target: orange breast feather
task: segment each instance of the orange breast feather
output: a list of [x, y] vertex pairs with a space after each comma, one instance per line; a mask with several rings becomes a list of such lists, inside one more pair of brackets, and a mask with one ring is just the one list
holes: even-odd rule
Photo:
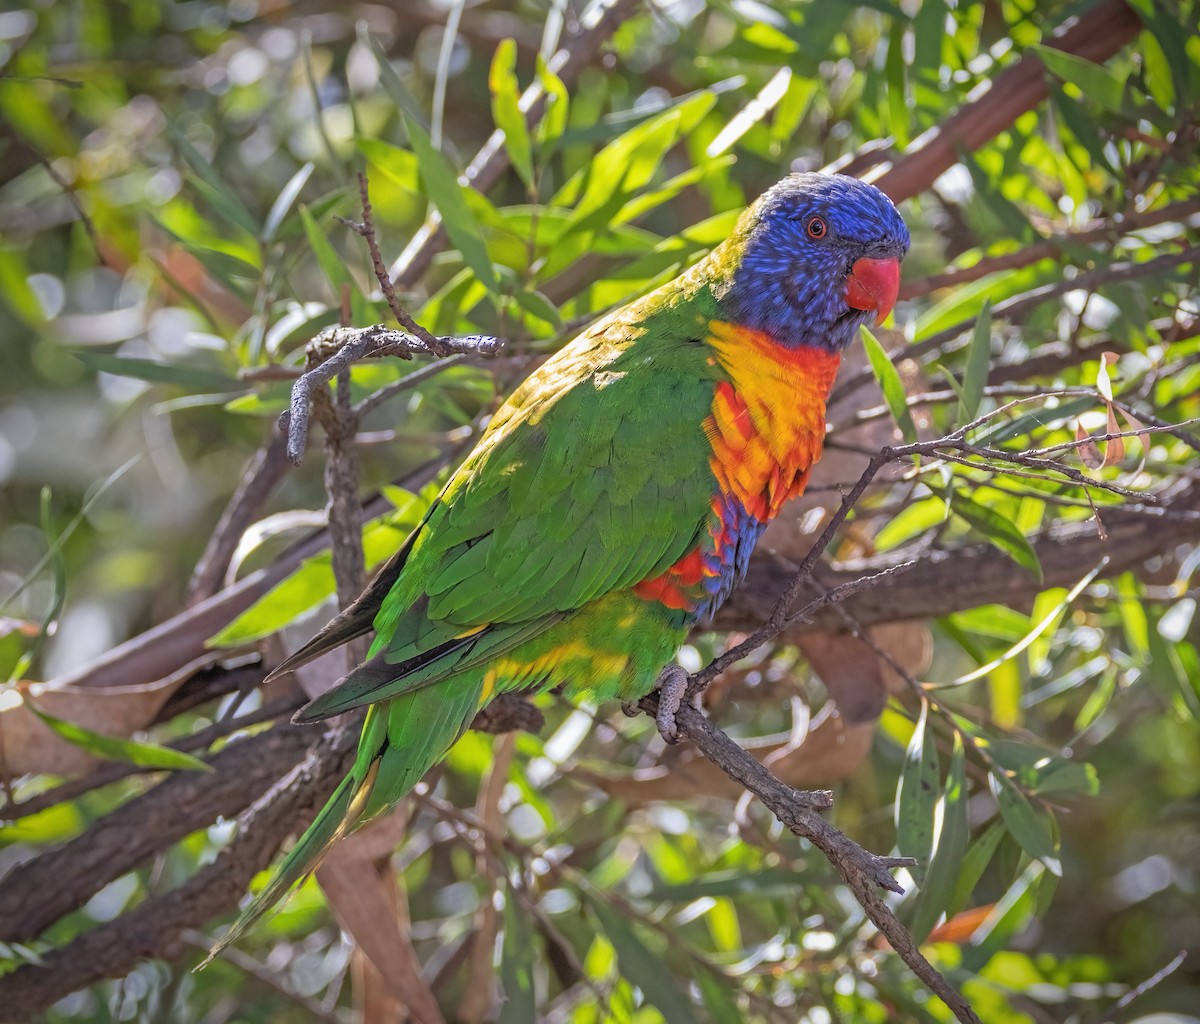
[[839, 364], [839, 355], [815, 348], [786, 348], [763, 333], [717, 321], [710, 324], [709, 342], [730, 380], [718, 384], [711, 413], [704, 425], [714, 451], [709, 462], [723, 491], [735, 495], [751, 515], [763, 522], [773, 518], [785, 502], [802, 492], [811, 467], [820, 456], [824, 440], [826, 401]]

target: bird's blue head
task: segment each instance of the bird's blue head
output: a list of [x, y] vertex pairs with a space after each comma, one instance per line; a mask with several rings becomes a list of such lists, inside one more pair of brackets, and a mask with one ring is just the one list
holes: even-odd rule
[[812, 346], [839, 352], [854, 339], [860, 326], [887, 316], [897, 299], [900, 261], [910, 246], [909, 232], [891, 200], [877, 188], [848, 176], [808, 173], [790, 175], [766, 192], [744, 213], [723, 257], [732, 260], [732, 273], [721, 300], [731, 321], [766, 333], [787, 346]]

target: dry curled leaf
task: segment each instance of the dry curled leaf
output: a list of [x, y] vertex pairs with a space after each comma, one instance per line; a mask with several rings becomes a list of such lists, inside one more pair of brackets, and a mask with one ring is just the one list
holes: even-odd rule
[[1077, 422], [1075, 433], [1075, 439], [1079, 444], [1077, 451], [1078, 456], [1083, 464], [1090, 469], [1097, 469], [1104, 464], [1104, 460], [1096, 444], [1092, 441], [1088, 432], [1083, 426], [1081, 422]]
[[1118, 465], [1124, 458], [1126, 450], [1123, 438], [1112, 436], [1120, 432], [1112, 402], [1107, 404], [1107, 432], [1110, 438], [1106, 444], [1105, 454], [1103, 462], [1104, 466]]

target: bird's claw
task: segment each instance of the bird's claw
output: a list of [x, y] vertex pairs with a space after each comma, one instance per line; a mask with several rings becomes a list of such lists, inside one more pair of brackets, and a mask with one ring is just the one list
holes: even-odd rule
[[689, 675], [687, 671], [677, 664], [669, 664], [663, 670], [658, 678], [659, 704], [656, 716], [656, 724], [659, 732], [665, 742], [672, 745], [678, 743], [681, 738], [676, 720], [676, 716], [683, 703], [687, 690]]
[[624, 715], [629, 718], [635, 718], [642, 714], [637, 701], [627, 701], [620, 704], [621, 709]]

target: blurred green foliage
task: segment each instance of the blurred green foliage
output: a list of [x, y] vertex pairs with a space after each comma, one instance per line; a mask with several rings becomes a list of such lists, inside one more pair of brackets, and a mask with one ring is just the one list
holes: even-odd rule
[[[1146, 30], [1104, 67], [1039, 47], [1047, 32], [1086, 4], [672, 2], [638, 10], [569, 88], [546, 63], [585, 10], [573, 4], [350, 5], [74, 0], [0, 13], [0, 597], [13, 624], [0, 639], [4, 674], [56, 677], [174, 612], [220, 511], [285, 401], [305, 343], [349, 305], [357, 325], [386, 319], [362, 240], [336, 218], [360, 215], [354, 170], [366, 168], [384, 256], [395, 259], [436, 209], [450, 242], [404, 292], [418, 320], [436, 333], [495, 332], [522, 358], [554, 350], [581, 323], [672, 276], [722, 238], [743, 204], [789, 169], [819, 169], [884, 137], [899, 154], [1024, 52], [1044, 57], [1051, 96], [903, 208], [915, 238], [905, 278], [919, 278], [1104, 221], [1112, 228], [1099, 245], [1065, 241], [1059, 254], [902, 303], [895, 321], [916, 344], [966, 320], [978, 327], [923, 367], [930, 388], [953, 376], [954, 400], [903, 410], [904, 379], [875, 347], [871, 361], [906, 432], [938, 436], [1004, 401], [984, 394], [985, 369], [1110, 341], [1115, 397], [1174, 423], [1200, 416], [1200, 342], [1171, 326], [1197, 317], [1197, 283], [1175, 267], [1036, 306], [1015, 326], [991, 318], [1003, 300], [1119, 260], [1138, 263], [1196, 241], [1195, 217], [1126, 233], [1114, 218], [1195, 197], [1200, 53], [1196, 4], [1134, 3]], [[1194, 545], [1182, 543], [1138, 574], [1100, 580], [1082, 563], [1076, 589], [1047, 588], [1026, 607], [965, 608], [933, 625], [932, 689], [890, 703], [871, 757], [839, 791], [835, 823], [869, 847], [921, 856], [898, 910], [922, 940], [950, 917], [926, 950], [988, 1022], [1196, 1021], [1200, 982], [1190, 961], [1127, 1008], [1114, 1003], [1185, 950], [1200, 951], [1200, 695]], [[501, 806], [509, 841], [491, 850], [491, 880], [454, 824], [489, 772], [493, 739], [469, 733], [417, 813], [394, 861], [411, 900], [412, 938], [449, 1013], [470, 981], [458, 956], [494, 883], [503, 914], [495, 967], [506, 996], [501, 1021], [945, 1021], [948, 1013], [884, 950], [825, 860], [761, 815], [706, 796], [629, 808], [607, 798], [595, 778], [644, 766], [653, 727], [549, 701], [542, 735], [520, 734]], [[57, 1004], [50, 1021], [345, 1019], [348, 949], [312, 881], [245, 943], [258, 965], [222, 960], [201, 975], [158, 961]], [[1103, 490], [946, 464], [917, 474], [863, 511], [878, 550], [924, 553], [983, 538], [1036, 574], [1032, 535], [1120, 500]], [[523, 372], [519, 359], [496, 369], [461, 364], [429, 378], [371, 417], [390, 443], [362, 446], [364, 485], [382, 487], [455, 448]], [[230, 834], [220, 822], [108, 887], [30, 946], [0, 947], [8, 969], [188, 877]], [[789, 729], [788, 695], [818, 707], [826, 695], [787, 647], [753, 661], [722, 720], [755, 737]], [[1071, 440], [1077, 418], [1102, 429], [1104, 403], [1095, 394], [1044, 400], [990, 420], [973, 439], [1019, 451]], [[5, 829], [0, 866], [83, 830], [146, 784], [136, 778], [64, 802]], [[267, 563], [325, 501], [315, 455], [260, 510], [266, 526], [239, 550], [236, 572]], [[232, 627], [225, 639], [258, 638], [317, 605], [333, 590], [328, 557], [317, 557]], [[1095, 477], [1162, 495], [1196, 466], [1195, 452], [1166, 433]], [[386, 558], [435, 492], [389, 489], [393, 512], [367, 528], [368, 561]], [[482, 193], [457, 179], [498, 124], [513, 170]], [[1097, 385], [1094, 355], [1021, 376], [1042, 392]], [[398, 381], [418, 364], [375, 362], [354, 367], [356, 397]], [[175, 718], [158, 739], [199, 730], [229, 709], [226, 701]], [[529, 131], [517, 97], [536, 78], [553, 99]], [[66, 600], [41, 564], [64, 525], [80, 517], [58, 552]], [[707, 660], [726, 638], [706, 633], [685, 656]], [[132, 457], [136, 463], [92, 502], [95, 490]], [[31, 659], [48, 607], [55, 630]], [[19, 797], [54, 780], [20, 779]]]

